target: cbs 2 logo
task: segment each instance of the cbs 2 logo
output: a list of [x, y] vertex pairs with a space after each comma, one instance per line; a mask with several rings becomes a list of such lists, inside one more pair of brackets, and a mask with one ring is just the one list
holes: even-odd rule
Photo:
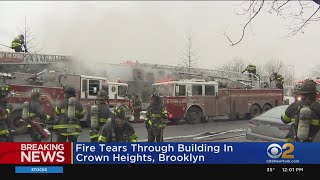
[[275, 159], [280, 157], [284, 159], [293, 159], [294, 157], [294, 155], [292, 154], [294, 151], [294, 145], [290, 143], [286, 143], [282, 145], [282, 147], [278, 144], [274, 143], [270, 145], [269, 145], [267, 149], [267, 153], [269, 157]]

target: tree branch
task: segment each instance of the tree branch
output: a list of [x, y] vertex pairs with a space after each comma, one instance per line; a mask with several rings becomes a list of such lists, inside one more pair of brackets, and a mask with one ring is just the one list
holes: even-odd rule
[[305, 21], [304, 22], [298, 29], [292, 31], [288, 36], [289, 37], [296, 35], [301, 29], [302, 31], [302, 28], [306, 26], [310, 19], [320, 10], [320, 5], [313, 14]]
[[254, 14], [244, 26], [242, 32], [241, 38], [236, 42], [234, 43], [226, 34], [225, 32], [224, 35], [228, 40], [230, 42], [231, 46], [234, 46], [241, 42], [243, 40], [246, 28], [248, 24], [250, 24], [251, 21], [255, 18], [262, 8], [264, 4], [264, 0], [262, 0], [259, 8], [255, 13], [254, 11]]

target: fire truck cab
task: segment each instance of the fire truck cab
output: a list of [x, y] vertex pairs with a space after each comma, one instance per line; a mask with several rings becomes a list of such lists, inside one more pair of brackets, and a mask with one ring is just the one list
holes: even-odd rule
[[260, 89], [219, 88], [219, 83], [215, 81], [209, 81], [193, 79], [191, 80], [182, 80], [161, 82], [153, 84], [153, 90], [159, 93], [163, 98], [163, 102], [169, 114], [169, 120], [185, 119], [189, 123], [206, 122], [209, 117], [222, 116], [227, 115], [232, 119], [237, 119], [240, 115], [254, 117], [270, 109], [283, 103], [283, 91], [280, 89], [268, 89], [264, 88]]
[[42, 76], [41, 77], [33, 74], [23, 73], [14, 73], [15, 78], [7, 82], [11, 86], [11, 91], [9, 99], [9, 103], [13, 104], [13, 109], [10, 117], [9, 118], [9, 127], [14, 130], [19, 134], [26, 132], [26, 125], [20, 122], [22, 110], [22, 104], [26, 101], [30, 101], [30, 93], [33, 88], [39, 88], [41, 91], [41, 101], [43, 105], [43, 112], [54, 118], [54, 107], [64, 99], [63, 85], [71, 85], [75, 87], [76, 91], [76, 98], [81, 102], [86, 113], [84, 118], [80, 120], [81, 126], [86, 126], [89, 118], [88, 113], [90, 111], [91, 105], [95, 102], [98, 92], [104, 84], [108, 84], [108, 97], [109, 95], [108, 104], [112, 107], [119, 103], [127, 102], [126, 98], [128, 87], [127, 83], [113, 82], [108, 82], [106, 78], [100, 77], [82, 75], [72, 74], [64, 74], [52, 72]]

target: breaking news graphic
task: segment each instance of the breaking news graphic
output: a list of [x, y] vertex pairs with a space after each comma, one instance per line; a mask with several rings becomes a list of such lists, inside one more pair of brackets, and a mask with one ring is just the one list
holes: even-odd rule
[[210, 142], [201, 143], [181, 142], [171, 142], [169, 143], [68, 143], [0, 143], [0, 164], [14, 165], [14, 169], [9, 170], [13, 173], [19, 174], [34, 173], [58, 174], [73, 173], [70, 169], [84, 167], [90, 172], [95, 172], [106, 165], [129, 167], [133, 165], [138, 166], [149, 167], [163, 165], [189, 165], [190, 168], [207, 165], [215, 165], [216, 170], [230, 166], [238, 167], [238, 171], [245, 172], [249, 172], [244, 167], [252, 165], [256, 165], [255, 170], [268, 174], [285, 173], [296, 173], [313, 172], [312, 168], [303, 166], [312, 164], [315, 165], [320, 164], [320, 158], [317, 153], [320, 151], [320, 144], [316, 143], [252, 143], [218, 142], [214, 143]]

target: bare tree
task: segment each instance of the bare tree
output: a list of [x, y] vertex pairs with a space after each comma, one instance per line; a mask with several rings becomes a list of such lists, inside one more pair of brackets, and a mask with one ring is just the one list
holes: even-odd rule
[[282, 61], [278, 59], [272, 58], [266, 62], [264, 66], [264, 69], [266, 73], [270, 75], [274, 73], [281, 74], [284, 72], [284, 65], [283, 61]]
[[[306, 1], [293, 1], [289, 0], [285, 1], [279, 1], [275, 0], [271, 1], [259, 0], [250, 0], [243, 3], [240, 5], [247, 4], [246, 8], [242, 8], [242, 12], [236, 14], [248, 16], [248, 20], [243, 26], [241, 36], [235, 41], [228, 36], [226, 32], [224, 32], [224, 36], [229, 40], [231, 46], [234, 46], [240, 43], [243, 39], [246, 31], [248, 27], [259, 14], [263, 13], [262, 10], [264, 8], [268, 8], [267, 12], [271, 14], [274, 13], [279, 16], [286, 20], [290, 21], [288, 27], [290, 30], [289, 34], [286, 36], [290, 37], [295, 35], [300, 32], [304, 33], [304, 28], [311, 22], [316, 21], [320, 21], [320, 17], [316, 15], [320, 8], [319, 3], [320, 5], [320, 0]], [[311, 13], [307, 12], [311, 9]], [[268, 5], [270, 7], [264, 7]]]
[[312, 71], [312, 76], [316, 77], [316, 78], [320, 77], [320, 65], [315, 65], [315, 67]]
[[[17, 29], [18, 29], [20, 34], [24, 34], [26, 47], [27, 47], [28, 52], [38, 54], [36, 53], [40, 53], [43, 49], [44, 48], [38, 48], [39, 44], [40, 43], [36, 43], [36, 36], [32, 33], [31, 28], [31, 27], [27, 22], [27, 18], [25, 15], [25, 19], [24, 30], [21, 30], [18, 26]], [[30, 65], [26, 64], [28, 65], [17, 65], [13, 67], [12, 66], [12, 71], [24, 72], [33, 73], [37, 73], [38, 71], [42, 71], [44, 67], [43, 66], [35, 65]]]
[[199, 64], [199, 59], [200, 59], [198, 55], [198, 51], [194, 48], [194, 43], [192, 38], [191, 31], [189, 30], [186, 36], [186, 42], [184, 51], [183, 55], [178, 63], [178, 65], [187, 69], [190, 77], [191, 71], [191, 69], [197, 67]]
[[240, 57], [236, 57], [234, 58], [230, 61], [229, 61], [224, 64], [219, 68], [218, 68], [219, 70], [232, 71], [237, 72], [241, 72], [246, 68], [246, 64], [244, 60]]

